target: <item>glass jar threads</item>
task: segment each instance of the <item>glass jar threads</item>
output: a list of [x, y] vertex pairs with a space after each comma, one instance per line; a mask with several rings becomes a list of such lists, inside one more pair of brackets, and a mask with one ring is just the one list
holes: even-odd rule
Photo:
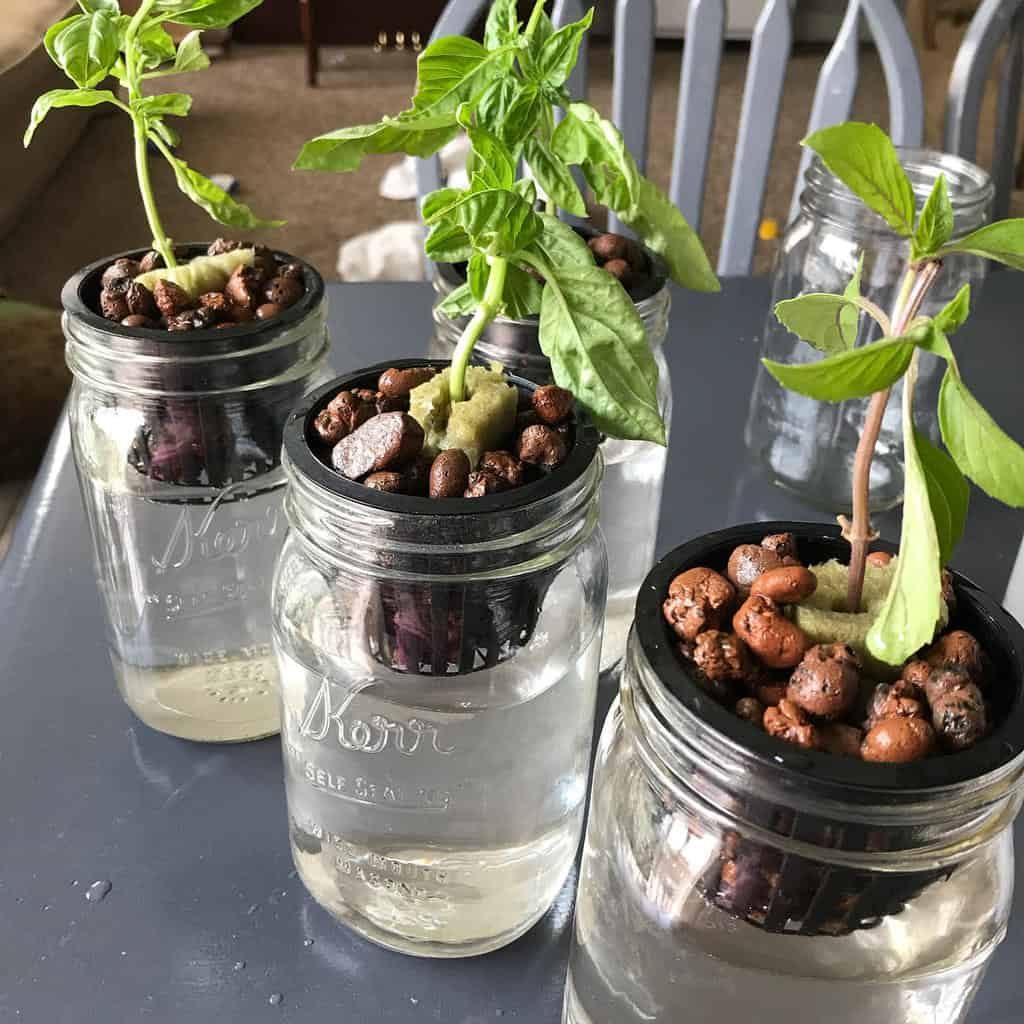
[[[605, 469], [601, 498], [600, 522], [608, 550], [609, 580], [601, 669], [606, 673], [621, 666], [638, 587], [654, 560], [667, 453], [667, 448], [647, 442], [604, 439], [600, 442]], [[539, 384], [553, 383], [551, 365], [540, 349], [537, 316], [524, 320], [496, 319], [484, 331], [474, 350], [474, 359], [485, 364], [494, 361]], [[662, 348], [668, 327], [671, 298], [666, 267], [658, 255], [644, 247], [652, 275], [642, 291], [631, 291], [658, 368], [658, 404], [667, 427], [671, 428], [672, 390], [670, 373]], [[467, 318], [451, 319], [435, 305], [434, 314], [435, 328], [429, 350], [432, 357], [451, 359]], [[465, 270], [453, 264], [437, 264], [433, 281], [441, 299], [465, 281]]]
[[[68, 406], [74, 457], [93, 540], [98, 584], [105, 605], [112, 662], [121, 694], [141, 721], [171, 735], [200, 741], [248, 741], [278, 731], [276, 667], [272, 652], [269, 592], [274, 563], [286, 530], [282, 510], [284, 475], [279, 456], [283, 423], [300, 396], [323, 378], [328, 344], [323, 280], [314, 268], [280, 252], [277, 260], [301, 264], [306, 295], [278, 316], [221, 330], [211, 329], [178, 333], [122, 326], [96, 314], [102, 271], [115, 257], [94, 263], [70, 279], [63, 292], [67, 363], [75, 377]], [[206, 253], [198, 245], [188, 255]]]
[[[341, 477], [320, 460], [312, 422], [339, 391], [374, 386], [383, 369], [423, 364], [407, 360], [363, 370], [319, 390], [296, 410], [285, 427], [284, 462], [289, 481], [286, 509], [291, 530], [280, 557], [273, 592], [275, 637], [282, 682], [282, 731], [291, 847], [298, 874], [319, 903], [357, 932], [384, 946], [419, 955], [448, 957], [478, 954], [506, 944], [528, 929], [550, 906], [570, 870], [577, 849], [587, 786], [607, 572], [603, 539], [597, 527], [601, 466], [596, 429], [577, 417], [573, 444], [566, 461], [535, 483], [478, 498], [433, 499], [380, 492]], [[522, 392], [534, 385], [511, 377]]]
[[769, 532], [793, 531], [809, 563], [845, 555], [835, 529], [784, 523], [763, 523], [712, 533], [673, 551], [651, 572], [642, 589], [619, 698], [606, 722], [597, 755], [563, 1019], [568, 1024], [629, 1024], [690, 1019], [792, 1024], [793, 1020], [903, 1024], [962, 1022], [989, 960], [1005, 933], [1013, 884], [1012, 822], [1021, 805], [1024, 738], [1024, 631], [991, 599], [957, 576], [955, 624], [975, 635], [993, 659], [991, 696], [999, 726], [969, 751], [900, 765], [875, 764], [795, 747], [765, 734], [712, 700], [683, 667], [659, 609], [671, 579], [689, 567], [723, 565], [733, 547]]
[[[908, 243], [842, 185], [816, 156], [808, 168], [798, 215], [786, 230], [778, 255], [762, 345], [762, 357], [785, 363], [807, 363], [823, 356], [784, 327], [773, 314], [777, 302], [811, 292], [843, 293], [863, 259], [859, 291], [887, 313], [892, 309], [904, 270]], [[777, 483], [822, 509], [849, 511], [852, 502], [850, 486], [853, 459], [866, 414], [868, 398], [826, 404], [786, 390], [760, 366], [751, 399], [746, 430], [747, 449]], [[945, 176], [954, 213], [954, 237], [960, 237], [982, 226], [990, 219], [993, 189], [988, 173], [964, 159], [932, 150], [900, 148], [899, 153], [920, 209], [940, 172]], [[903, 487], [900, 384], [896, 385], [885, 415], [871, 471], [871, 508], [890, 508], [901, 500]], [[968, 282], [975, 290], [985, 278], [986, 260], [958, 253], [944, 261], [943, 271], [920, 311], [933, 316]], [[918, 383], [919, 409], [935, 409], [941, 370], [939, 358], [923, 352]], [[860, 316], [857, 345], [876, 340], [882, 333], [868, 316]], [[933, 434], [937, 428], [934, 415], [920, 417], [919, 427]]]

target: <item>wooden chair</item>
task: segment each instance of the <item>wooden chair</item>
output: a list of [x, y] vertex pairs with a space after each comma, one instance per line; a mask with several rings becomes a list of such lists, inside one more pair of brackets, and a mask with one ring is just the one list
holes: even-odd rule
[[991, 172], [995, 189], [993, 219], [1005, 218], [1009, 212], [1011, 192], [1016, 184], [1021, 188], [1022, 166], [1018, 164], [1018, 130], [1022, 91], [1024, 87], [1024, 0], [984, 0], [972, 21], [958, 51], [950, 78], [945, 115], [944, 149], [973, 161], [977, 154], [978, 127], [986, 85], [999, 47], [1005, 41], [1006, 49], [1001, 66], [997, 99], [994, 152]]
[[[790, 0], [767, 0], [753, 33], [717, 271], [721, 275], [742, 275], [750, 272], [792, 37], [792, 14]], [[890, 132], [898, 145], [920, 145], [923, 135], [923, 93], [919, 67], [897, 0], [849, 0], [841, 28], [819, 74], [808, 131], [843, 121], [850, 116], [858, 75], [860, 14], [864, 15], [882, 61], [890, 99]], [[680, 72], [680, 90], [669, 195], [693, 226], [699, 229], [717, 95], [726, 10], [725, 0], [691, 0]], [[645, 162], [655, 24], [655, 0], [617, 0], [614, 33], [613, 118], [642, 169]], [[487, 4], [487, 0], [449, 0], [431, 38], [468, 32]], [[440, 186], [440, 165], [436, 157], [418, 162], [418, 184], [420, 197]], [[580, 18], [586, 6], [581, 0], [555, 0], [553, 19], [557, 26]], [[587, 82], [585, 50], [567, 87], [573, 95], [585, 97]], [[793, 191], [792, 210], [796, 209], [809, 154], [805, 153]]]

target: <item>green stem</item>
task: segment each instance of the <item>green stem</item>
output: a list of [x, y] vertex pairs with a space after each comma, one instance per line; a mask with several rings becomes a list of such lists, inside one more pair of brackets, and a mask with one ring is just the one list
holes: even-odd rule
[[528, 39], [531, 39], [538, 25], [546, 4], [546, 0], [537, 0], [532, 11], [526, 27], [525, 34]]
[[506, 259], [501, 257], [490, 257], [490, 271], [484, 295], [469, 323], [464, 330], [452, 359], [449, 387], [452, 401], [459, 402], [465, 400], [465, 376], [475, 345], [486, 326], [496, 317], [502, 302], [508, 264]]
[[124, 43], [126, 82], [133, 126], [135, 162], [137, 180], [154, 247], [161, 255], [167, 268], [176, 267], [172, 244], [162, 224], [156, 205], [150, 176], [147, 145], [148, 133], [144, 117], [135, 110], [135, 103], [141, 99], [139, 57], [135, 45], [137, 34], [156, 0], [143, 0], [138, 10], [129, 23], [125, 33]]

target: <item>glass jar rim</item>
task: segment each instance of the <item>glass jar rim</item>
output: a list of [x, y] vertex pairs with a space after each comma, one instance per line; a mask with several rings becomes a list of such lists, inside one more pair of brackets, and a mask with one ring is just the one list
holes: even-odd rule
[[[104, 257], [80, 269], [65, 282], [60, 296], [66, 316], [81, 323], [95, 334], [96, 340], [112, 351], [171, 359], [200, 359], [231, 358], [267, 344], [267, 334], [282, 332], [302, 321], [324, 301], [326, 286], [321, 274], [310, 263], [283, 250], [269, 250], [280, 263], [295, 263], [302, 267], [306, 292], [300, 300], [271, 319], [249, 321], [227, 330], [214, 328], [183, 332], [172, 332], [151, 328], [129, 327], [117, 324], [97, 313], [90, 299], [99, 295], [101, 277], [104, 270], [119, 258], [140, 259], [149, 249], [134, 249]], [[209, 243], [185, 243], [174, 248], [185, 252], [190, 259], [207, 253]]]
[[[430, 366], [442, 369], [451, 364], [443, 359], [407, 358], [384, 362], [338, 377], [307, 395], [288, 417], [283, 430], [283, 448], [288, 469], [333, 498], [380, 512], [419, 517], [481, 516], [493, 512], [505, 512], [526, 508], [552, 498], [578, 480], [598, 457], [600, 433], [587, 414], [576, 403], [574, 443], [565, 461], [533, 483], [475, 498], [452, 498], [440, 500], [417, 496], [393, 494], [371, 488], [342, 476], [326, 465], [314, 452], [310, 439], [316, 417], [340, 391], [375, 386], [381, 374], [385, 369]], [[506, 379], [520, 390], [534, 391], [540, 384], [506, 372]]]
[[[974, 617], [1007, 636], [1000, 657], [1016, 677], [1017, 687], [1003, 720], [988, 736], [966, 751], [899, 765], [871, 763], [817, 751], [804, 750], [759, 730], [710, 697], [676, 654], [677, 641], [662, 617], [661, 607], [671, 580], [682, 571], [701, 565], [719, 566], [738, 543], [757, 543], [762, 536], [790, 531], [801, 541], [841, 551], [844, 544], [839, 527], [826, 524], [770, 521], [736, 526], [705, 535], [673, 550], [653, 568], [642, 585], [635, 610], [636, 653], [671, 698], [672, 712], [679, 712], [680, 723], [698, 722], [711, 741], [754, 761], [763, 770], [793, 780], [795, 776], [821, 787], [834, 800], [857, 805], [875, 805], [897, 795], [927, 799], [968, 786], [981, 788], [1017, 770], [1024, 764], [1024, 629], [995, 601], [963, 575], [952, 571], [954, 589], [961, 606], [968, 604]], [[680, 731], [659, 712], [658, 719], [671, 733]], [[896, 552], [895, 545], [880, 542], [879, 549]]]
[[[988, 172], [976, 164], [959, 156], [926, 147], [897, 146], [896, 150], [911, 182], [917, 200], [926, 198], [939, 172], [946, 176], [950, 202], [955, 214], [963, 215], [990, 203], [994, 195], [994, 185]], [[828, 169], [820, 156], [815, 155], [808, 166], [801, 196], [801, 206], [813, 206], [816, 198], [824, 199], [859, 210], [864, 210], [861, 200]], [[882, 225], [888, 227], [880, 216], [874, 214]]]

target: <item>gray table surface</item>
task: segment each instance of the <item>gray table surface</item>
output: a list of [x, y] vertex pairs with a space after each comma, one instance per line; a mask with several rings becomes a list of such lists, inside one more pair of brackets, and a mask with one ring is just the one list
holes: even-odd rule
[[[381, 950], [347, 932], [313, 902], [293, 873], [288, 848], [278, 741], [226, 747], [192, 744], [157, 734], [135, 720], [115, 692], [90, 558], [90, 544], [72, 469], [66, 423], [56, 432], [0, 574], [0, 912], [0, 1020], [52, 1024], [103, 1022], [443, 1022], [478, 1024], [500, 1018], [543, 1024], [559, 1022], [575, 877], [570, 878], [554, 907], [529, 934], [502, 951], [469, 961], [424, 961]], [[667, 352], [674, 380], [675, 414], [658, 551], [662, 552], [699, 532], [755, 518], [829, 518], [790, 499], [746, 466], [741, 434], [769, 292], [765, 280], [733, 279], [719, 298], [676, 293]], [[425, 350], [430, 329], [431, 289], [418, 283], [331, 286], [333, 363], [339, 371]], [[964, 373], [978, 395], [1010, 430], [1021, 437], [1020, 277], [1002, 273], [990, 279], [972, 324], [956, 338]], [[969, 528], [955, 564], [1001, 597], [1019, 546], [1024, 519], [975, 494]], [[1020, 905], [971, 1015], [972, 1022], [1018, 1024], [1024, 1017], [1024, 909]], [[104, 879], [113, 885], [103, 901], [86, 900], [87, 887]]]

